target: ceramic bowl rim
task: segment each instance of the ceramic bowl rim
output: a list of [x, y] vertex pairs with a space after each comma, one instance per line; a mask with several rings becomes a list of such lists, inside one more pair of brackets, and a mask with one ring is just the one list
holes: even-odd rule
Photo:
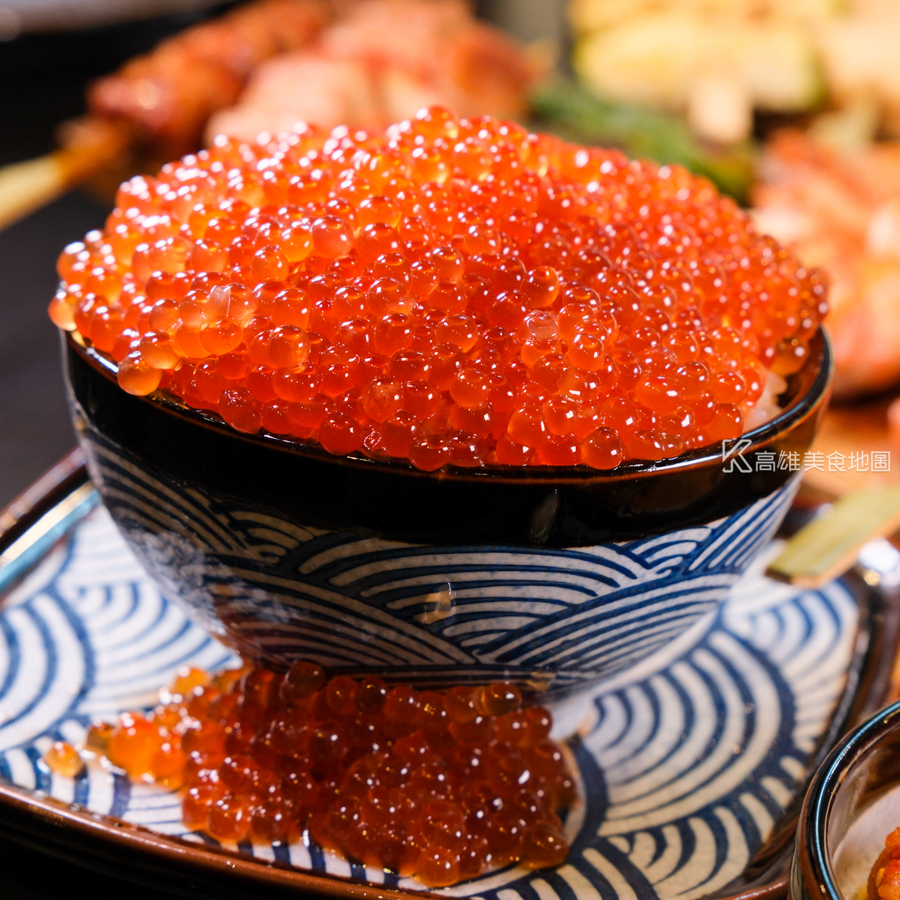
[[[251, 435], [237, 431], [215, 414], [192, 409], [165, 397], [156, 398], [131, 395], [135, 400], [151, 404], [160, 410], [203, 428], [208, 428], [262, 448], [274, 449], [301, 457], [364, 470], [459, 482], [490, 481], [496, 483], [586, 484], [592, 482], [632, 481], [668, 472], [695, 469], [723, 462], [722, 449], [715, 445], [698, 448], [666, 460], [626, 462], [609, 471], [596, 470], [586, 466], [543, 466], [458, 468], [450, 466], [431, 472], [422, 471], [403, 460], [375, 460], [358, 453], [342, 456], [333, 455], [317, 446], [263, 432]], [[749, 441], [740, 452], [750, 454], [801, 421], [827, 399], [833, 379], [834, 355], [827, 331], [820, 326], [810, 340], [811, 353], [798, 375], [809, 366], [818, 365], [818, 370], [805, 393], [797, 396], [774, 418], [740, 437]], [[116, 381], [117, 366], [100, 352], [84, 344], [71, 332], [65, 332], [65, 340], [69, 348], [109, 379]]]

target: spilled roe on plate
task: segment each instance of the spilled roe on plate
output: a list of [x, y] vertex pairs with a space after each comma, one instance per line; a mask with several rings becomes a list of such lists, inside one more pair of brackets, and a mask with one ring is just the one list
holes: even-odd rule
[[[499, 682], [480, 688], [457, 687], [439, 692], [387, 685], [378, 677], [327, 676], [319, 665], [300, 661], [283, 674], [251, 666], [221, 671], [211, 678], [200, 669], [183, 670], [151, 713], [123, 713], [115, 724], [96, 722], [88, 733], [87, 746], [135, 778], [182, 790], [182, 812], [185, 825], [223, 841], [309, 841], [372, 867], [385, 867], [434, 887], [450, 885], [490, 869], [516, 863], [531, 868], [563, 865], [569, 849], [557, 813], [570, 805], [576, 792], [559, 745], [548, 738], [553, 720], [544, 708], [520, 708], [521, 696], [513, 685]], [[63, 758], [78, 753], [69, 747], [44, 758], [54, 771], [62, 771]]]
[[630, 459], [659, 460], [737, 436], [771, 417], [784, 377], [800, 369], [827, 306], [824, 279], [754, 228], [745, 213], [703, 180], [680, 168], [629, 160], [617, 151], [580, 147], [493, 119], [460, 120], [435, 107], [378, 135], [300, 128], [294, 133], [246, 145], [219, 138], [214, 147], [165, 166], [157, 177], [137, 177], [123, 185], [105, 228], [66, 248], [58, 263], [62, 284], [50, 307], [51, 319], [118, 363], [119, 385], [134, 395], [162, 392], [250, 434], [262, 431], [320, 444], [329, 453], [407, 459], [420, 470], [493, 465], [584, 465], [607, 471]]

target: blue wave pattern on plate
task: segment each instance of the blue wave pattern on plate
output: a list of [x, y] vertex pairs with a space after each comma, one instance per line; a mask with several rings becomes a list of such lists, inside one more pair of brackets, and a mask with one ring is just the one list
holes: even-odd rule
[[[857, 609], [851, 594], [837, 582], [819, 592], [801, 592], [763, 580], [755, 570], [743, 579], [719, 614], [707, 618], [665, 651], [592, 693], [589, 718], [569, 747], [583, 799], [568, 814], [564, 828], [573, 847], [566, 865], [554, 871], [503, 870], [444, 891], [447, 895], [498, 900], [693, 899], [721, 888], [741, 873], [796, 793], [810, 756], [842, 692], [855, 634]], [[135, 784], [95, 762], [77, 781], [51, 774], [40, 758], [55, 738], [81, 742], [89, 719], [154, 704], [156, 690], [185, 662], [213, 669], [234, 658], [162, 597], [127, 548], [104, 510], [97, 510], [79, 525], [69, 546], [58, 549], [10, 595], [0, 618], [0, 775], [18, 785], [173, 836], [212, 841], [183, 831], [177, 796], [149, 785]], [[314, 847], [242, 845], [235, 851], [331, 874], [416, 889], [416, 882], [343, 861]]]
[[455, 547], [410, 544], [300, 526], [232, 498], [176, 484], [88, 429], [93, 478], [135, 552], [171, 597], [183, 599], [214, 632], [229, 622], [234, 645], [250, 658], [276, 658], [286, 664], [299, 655], [340, 671], [371, 667], [421, 685], [443, 681], [451, 669], [456, 682], [494, 677], [543, 685], [556, 698], [619, 672], [665, 645], [719, 605], [761, 547], [771, 539], [796, 491], [797, 479], [728, 518], [650, 538], [572, 549], [493, 546]]

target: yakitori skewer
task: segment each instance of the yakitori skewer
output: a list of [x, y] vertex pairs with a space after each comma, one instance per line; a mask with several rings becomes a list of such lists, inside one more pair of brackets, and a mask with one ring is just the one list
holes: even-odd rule
[[893, 485], [859, 489], [844, 496], [790, 539], [778, 557], [769, 565], [766, 575], [807, 589], [815, 589], [838, 577], [852, 567], [864, 545], [875, 538], [890, 536], [900, 529], [900, 485]]
[[197, 147], [210, 114], [234, 104], [252, 72], [265, 60], [309, 44], [332, 18], [335, 6], [327, 0], [256, 0], [217, 19], [198, 25], [164, 41], [148, 54], [133, 59], [116, 72], [93, 83], [87, 92], [88, 117], [62, 130], [62, 148], [43, 157], [0, 168], [0, 227], [6, 226], [99, 172], [133, 148], [141, 148], [163, 158], [184, 154]]

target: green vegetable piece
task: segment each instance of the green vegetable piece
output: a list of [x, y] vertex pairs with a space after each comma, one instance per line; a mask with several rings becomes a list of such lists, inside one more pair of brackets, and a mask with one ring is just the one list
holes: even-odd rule
[[606, 101], [598, 98], [573, 82], [557, 81], [541, 87], [531, 98], [533, 112], [562, 137], [584, 143], [618, 147], [632, 157], [652, 159], [663, 164], [679, 164], [700, 175], [707, 177], [722, 191], [745, 205], [753, 177], [756, 147], [751, 141], [726, 150], [708, 147], [696, 138], [685, 121], [677, 116], [643, 107]]

